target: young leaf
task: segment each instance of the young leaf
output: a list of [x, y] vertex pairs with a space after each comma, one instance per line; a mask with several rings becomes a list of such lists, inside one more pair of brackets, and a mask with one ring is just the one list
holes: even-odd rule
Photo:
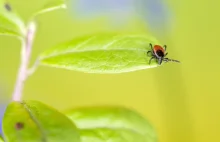
[[149, 141], [146, 142], [155, 142], [157, 139], [156, 133], [154, 129], [148, 121], [139, 114], [136, 112], [125, 108], [117, 107], [93, 107], [89, 108], [81, 108], [69, 111], [65, 113], [77, 126], [78, 128], [83, 129], [93, 129], [88, 131], [92, 134], [92, 130], [96, 131], [97, 128], [106, 128], [114, 130], [118, 130], [116, 133], [122, 129], [124, 129], [132, 131], [140, 135], [145, 136], [143, 137]]
[[42, 14], [56, 10], [66, 8], [65, 0], [53, 0], [52, 2], [47, 4], [43, 7], [35, 12], [32, 17], [34, 18], [35, 17]]
[[38, 141], [45, 142], [80, 142], [80, 138], [79, 133], [77, 129], [73, 123], [64, 115], [56, 110], [46, 105], [36, 101], [29, 101], [25, 102], [13, 102], [9, 104], [6, 110], [3, 120], [3, 131], [6, 141], [15, 142], [40, 142]]
[[0, 31], [2, 34], [2, 31], [6, 30], [10, 31], [10, 34], [20, 35], [21, 36], [25, 34], [25, 25], [22, 19], [17, 15], [15, 11], [11, 6], [9, 3], [4, 0], [0, 0]]
[[118, 73], [134, 71], [144, 69], [150, 68], [158, 66], [156, 62], [152, 60], [151, 64], [149, 64], [150, 56], [147, 56], [147, 51], [151, 50], [149, 43], [156, 44], [160, 43], [154, 38], [148, 35], [133, 35], [111, 34], [98, 34], [96, 35], [92, 35], [76, 38], [68, 42], [59, 45], [44, 52], [40, 56], [41, 64], [44, 65], [53, 67], [66, 69], [80, 71], [88, 73]]
[[1, 28], [0, 26], [0, 35], [10, 36], [14, 36], [19, 37], [20, 35], [16, 32], [12, 30], [4, 28]]
[[125, 129], [118, 129], [100, 128], [96, 128], [92, 129], [82, 129], [81, 132], [81, 141], [84, 142], [105, 142], [109, 141], [114, 142], [151, 142], [153, 141], [148, 141], [145, 137], [131, 130]]

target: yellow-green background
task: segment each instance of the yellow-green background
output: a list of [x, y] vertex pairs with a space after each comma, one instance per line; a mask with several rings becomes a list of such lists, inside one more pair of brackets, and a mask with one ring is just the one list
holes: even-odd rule
[[[177, 21], [174, 30], [171, 34], [170, 40], [166, 43], [168, 46], [169, 56], [181, 61], [181, 64], [170, 63], [160, 67], [136, 72], [113, 75], [108, 75], [86, 74], [78, 72], [44, 67], [40, 67], [34, 75], [27, 80], [24, 92], [24, 99], [36, 99], [48, 104], [60, 110], [67, 109], [73, 107], [92, 105], [121, 105], [130, 107], [135, 109], [149, 119], [157, 130], [159, 136], [160, 142], [220, 142], [220, 126], [220, 74], [220, 43], [220, 28], [219, 30], [220, 20], [219, 16], [220, 10], [220, 1], [208, 0], [194, 0], [186, 0], [178, 1], [170, 0], [170, 4], [174, 9]], [[80, 23], [71, 19], [63, 9], [52, 13], [48, 13], [38, 18], [38, 30], [33, 50], [32, 63], [39, 53], [52, 46], [60, 42], [70, 39], [75, 36], [107, 29], [104, 23], [97, 22], [89, 23]], [[13, 90], [20, 54], [19, 41], [10, 37], [0, 37], [0, 78], [6, 83], [8, 91], [7, 92], [9, 96]], [[23, 18], [27, 20], [31, 13], [35, 10], [39, 8], [49, 0], [11, 0], [13, 5]], [[129, 26], [125, 28], [131, 31], [145, 32], [142, 26], [131, 27]]]

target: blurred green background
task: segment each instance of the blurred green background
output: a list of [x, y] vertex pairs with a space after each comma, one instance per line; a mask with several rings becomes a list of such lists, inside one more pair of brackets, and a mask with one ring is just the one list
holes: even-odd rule
[[[175, 27], [167, 42], [169, 55], [168, 57], [180, 60], [181, 64], [172, 63], [156, 68], [129, 73], [110, 75], [87, 74], [83, 73], [45, 67], [39, 67], [35, 74], [28, 79], [24, 91], [24, 99], [33, 99], [41, 101], [54, 107], [61, 110], [82, 106], [99, 105], [120, 105], [129, 107], [135, 109], [147, 118], [157, 130], [160, 142], [220, 142], [220, 93], [219, 88], [220, 71], [219, 54], [220, 50], [219, 46], [220, 20], [219, 15], [220, 11], [219, 7], [220, 1], [201, 1], [197, 0], [193, 1], [189, 0], [179, 1], [170, 0], [169, 2], [174, 9], [177, 20]], [[34, 62], [38, 54], [56, 44], [67, 40], [79, 35], [100, 31], [104, 31], [108, 30], [107, 23], [103, 20], [98, 20], [88, 23], [84, 23], [72, 20], [65, 10], [60, 10], [55, 12], [45, 14], [38, 18], [38, 30], [33, 50], [32, 63]], [[6, 37], [0, 36], [0, 80], [6, 84], [8, 97], [12, 93], [20, 58], [20, 44], [18, 40], [11, 37]], [[10, 0], [13, 6], [26, 21], [34, 11], [46, 4], [50, 0]], [[142, 33], [146, 32], [144, 27], [140, 26], [138, 22], [133, 21], [120, 31], [128, 31], [136, 33]]]

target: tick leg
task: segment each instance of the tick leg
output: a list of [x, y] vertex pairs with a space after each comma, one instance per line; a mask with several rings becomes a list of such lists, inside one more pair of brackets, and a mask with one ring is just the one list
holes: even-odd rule
[[164, 49], [166, 52], [167, 47], [168, 46], [164, 45]]
[[168, 62], [170, 60], [167, 58], [163, 58], [163, 61]]
[[176, 62], [180, 63], [180, 61], [172, 59], [166, 58], [163, 59], [167, 62], [169, 61]]
[[[151, 47], [151, 51], [147, 51], [147, 56], [148, 56], [150, 52], [151, 54], [150, 56], [154, 55], [153, 54], [152, 55], [153, 47], [151, 43], [148, 45]], [[146, 49], [148, 50], [147, 47]]]
[[153, 51], [153, 47], [151, 43], [149, 44], [150, 46], [152, 51]]
[[149, 66], [151, 64], [151, 60], [155, 58], [156, 57], [152, 57], [149, 61]]
[[167, 56], [168, 52], [164, 55], [164, 57]]
[[152, 56], [153, 55], [151, 51], [148, 51], [147, 54], [147, 56]]

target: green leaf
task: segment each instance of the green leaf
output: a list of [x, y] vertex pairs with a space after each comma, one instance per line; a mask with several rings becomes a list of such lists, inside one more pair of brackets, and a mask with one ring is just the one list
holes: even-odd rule
[[27, 101], [25, 102], [13, 102], [9, 104], [6, 110], [3, 120], [3, 132], [7, 141], [12, 142], [40, 142], [38, 141], [45, 142], [80, 142], [80, 139], [79, 132], [75, 126], [66, 116], [54, 109], [46, 105], [36, 101]]
[[133, 131], [125, 129], [116, 129], [100, 128], [97, 128], [93, 129], [85, 129], [81, 130], [81, 138], [82, 142], [105, 142], [109, 141], [114, 142], [150, 142], [141, 135]]
[[20, 35], [16, 32], [12, 30], [4, 28], [1, 28], [0, 26], [0, 35], [10, 36], [14, 36], [19, 37]]
[[[4, 0], [0, 0], [0, 31], [2, 34], [2, 31], [6, 30], [10, 31], [10, 34], [14, 33], [12, 34], [23, 36], [25, 33], [25, 25], [22, 19], [17, 15], [15, 10], [13, 9], [9, 3]], [[3, 33], [4, 35], [4, 32]]]
[[105, 131], [116, 130], [118, 131], [114, 133], [120, 133], [121, 129], [125, 129], [129, 131], [133, 131], [135, 133], [134, 136], [136, 138], [137, 134], [142, 135], [147, 141], [145, 142], [156, 142], [157, 140], [156, 132], [149, 122], [146, 119], [136, 112], [132, 110], [126, 108], [116, 107], [91, 107], [89, 108], [81, 108], [72, 110], [65, 113], [77, 126], [80, 129], [89, 129], [89, 134], [94, 132], [95, 136], [100, 130], [96, 128], [105, 128], [109, 129]]
[[148, 35], [135, 35], [113, 34], [98, 34], [96, 35], [92, 35], [76, 38], [68, 42], [63, 43], [52, 48], [44, 52], [40, 56], [41, 64], [44, 65], [53, 67], [66, 69], [80, 71], [88, 73], [118, 73], [127, 72], [156, 67], [158, 66], [156, 62], [153, 59], [150, 65], [149, 61], [151, 57], [147, 56], [147, 51], [151, 49], [149, 45], [150, 43], [155, 44], [159, 44], [159, 42], [154, 38]]
[[65, 0], [53, 0], [53, 1], [45, 5], [41, 8], [36, 11], [33, 15], [32, 17], [35, 18], [35, 17], [40, 15], [46, 13], [57, 10], [66, 8]]

